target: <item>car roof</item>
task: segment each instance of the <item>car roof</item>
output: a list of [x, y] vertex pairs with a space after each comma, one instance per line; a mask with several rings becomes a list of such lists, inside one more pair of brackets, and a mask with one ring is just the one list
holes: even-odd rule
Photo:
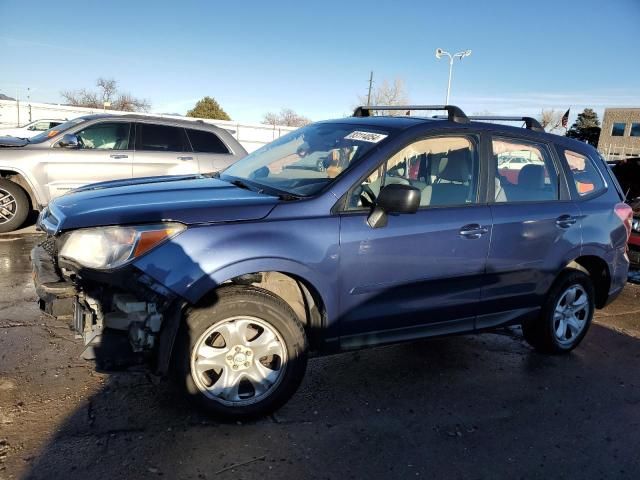
[[77, 117], [78, 119], [82, 119], [87, 121], [99, 119], [122, 120], [135, 121], [139, 120], [144, 121], [148, 121], [164, 123], [168, 123], [181, 126], [187, 128], [192, 128], [205, 127], [215, 129], [225, 129], [199, 119], [188, 120], [186, 119], [178, 119], [159, 116], [145, 115], [137, 114], [133, 113], [129, 114], [117, 114], [99, 113]]
[[396, 116], [386, 115], [378, 115], [380, 116], [348, 117], [325, 121], [317, 123], [335, 123], [366, 126], [374, 128], [381, 128], [391, 131], [398, 131], [422, 125], [426, 128], [450, 128], [454, 129], [471, 128], [480, 131], [490, 132], [499, 135], [513, 136], [546, 142], [552, 142], [573, 150], [585, 153], [594, 151], [593, 146], [575, 139], [547, 132], [541, 132], [520, 127], [487, 121], [476, 121], [472, 119], [467, 123], [454, 122], [444, 118], [440, 118], [400, 115]]

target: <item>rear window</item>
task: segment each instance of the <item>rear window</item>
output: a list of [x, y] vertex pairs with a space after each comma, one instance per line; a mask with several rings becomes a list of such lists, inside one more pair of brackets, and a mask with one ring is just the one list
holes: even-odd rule
[[194, 151], [201, 153], [226, 154], [230, 153], [228, 149], [218, 136], [211, 132], [191, 129], [186, 129]]
[[191, 151], [183, 128], [170, 126], [139, 123], [137, 126], [137, 131], [136, 150], [157, 151], [167, 151], [176, 152]]
[[564, 155], [571, 171], [573, 180], [576, 188], [577, 193], [581, 196], [588, 196], [599, 192], [605, 189], [605, 185], [601, 175], [591, 159], [586, 156], [569, 150], [565, 150]]

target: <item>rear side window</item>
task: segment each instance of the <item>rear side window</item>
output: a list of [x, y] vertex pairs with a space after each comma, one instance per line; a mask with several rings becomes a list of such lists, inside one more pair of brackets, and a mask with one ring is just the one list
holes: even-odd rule
[[583, 155], [569, 150], [565, 150], [564, 155], [571, 171], [573, 180], [578, 194], [581, 196], [585, 196], [600, 192], [605, 189], [604, 181], [597, 168], [589, 157]]
[[183, 128], [170, 126], [139, 123], [137, 125], [136, 150], [151, 151], [161, 151], [176, 152], [191, 151]]
[[558, 176], [552, 160], [545, 145], [504, 138], [494, 138], [492, 142], [495, 173], [495, 201], [499, 203], [512, 202], [534, 202], [559, 200]]
[[226, 154], [230, 153], [228, 149], [216, 134], [206, 131], [190, 129], [186, 129], [194, 151], [201, 153]]

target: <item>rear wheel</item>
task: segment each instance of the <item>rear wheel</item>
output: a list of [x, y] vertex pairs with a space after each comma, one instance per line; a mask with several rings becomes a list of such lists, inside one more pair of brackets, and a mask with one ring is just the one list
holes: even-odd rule
[[25, 191], [20, 186], [15, 183], [5, 179], [0, 179], [0, 233], [10, 232], [19, 228], [25, 221], [28, 215], [30, 208], [29, 200]]
[[590, 326], [595, 308], [593, 285], [589, 276], [581, 271], [570, 271], [562, 274], [549, 292], [541, 313], [537, 319], [524, 322], [522, 326], [524, 336], [528, 343], [538, 350], [547, 353], [566, 353], [572, 350], [582, 341]]
[[213, 305], [192, 310], [187, 316], [179, 335], [176, 356], [180, 382], [190, 397], [209, 413], [225, 417], [252, 417], [267, 414], [284, 404], [295, 392], [303, 377], [307, 361], [307, 344], [304, 329], [290, 307], [279, 297], [267, 291], [253, 287], [227, 287], [217, 291], [218, 297]]

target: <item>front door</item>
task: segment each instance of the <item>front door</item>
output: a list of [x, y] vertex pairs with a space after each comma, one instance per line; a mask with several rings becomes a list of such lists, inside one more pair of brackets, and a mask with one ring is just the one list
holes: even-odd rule
[[61, 148], [55, 143], [49, 151], [45, 166], [47, 178], [47, 186], [50, 198], [54, 198], [70, 190], [90, 183], [131, 178], [132, 172], [132, 164], [134, 153], [130, 143], [132, 123], [124, 121], [99, 121], [73, 132], [77, 137], [79, 142], [79, 148], [73, 149]]
[[[341, 342], [345, 348], [413, 338], [436, 333], [448, 333], [472, 329], [475, 317], [475, 308], [480, 296], [492, 224], [489, 206], [479, 203], [479, 142], [476, 135], [431, 136], [412, 142], [383, 164], [349, 194], [349, 205], [340, 218], [340, 260]], [[389, 215], [387, 226], [372, 229], [366, 222], [369, 209], [382, 188], [392, 183], [409, 184], [421, 190], [421, 207], [416, 214]]]
[[133, 177], [140, 177], [170, 175], [195, 174], [200, 173], [197, 155], [193, 152], [183, 127], [141, 122], [137, 122], [136, 127], [136, 156], [133, 166]]

